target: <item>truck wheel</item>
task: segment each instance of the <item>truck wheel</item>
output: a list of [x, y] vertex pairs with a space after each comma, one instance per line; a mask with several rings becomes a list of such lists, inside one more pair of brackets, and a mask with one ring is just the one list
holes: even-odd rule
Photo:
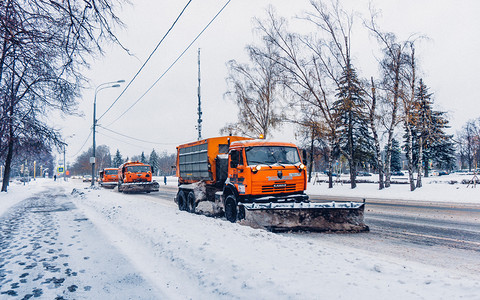
[[195, 206], [196, 208], [195, 199], [196, 201], [194, 191], [190, 191], [187, 197], [186, 210], [191, 213], [195, 213]]
[[233, 223], [236, 222], [237, 218], [237, 206], [235, 197], [232, 195], [228, 195], [225, 201], [225, 216], [227, 220]]
[[184, 211], [186, 210], [187, 201], [186, 200], [185, 194], [182, 190], [178, 192], [177, 197], [178, 204], [179, 210]]

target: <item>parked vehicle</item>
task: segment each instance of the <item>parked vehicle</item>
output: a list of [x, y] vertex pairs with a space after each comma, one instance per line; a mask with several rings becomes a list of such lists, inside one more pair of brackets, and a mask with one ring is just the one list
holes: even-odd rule
[[102, 187], [114, 189], [118, 184], [118, 168], [106, 168], [101, 171], [100, 172], [99, 181], [100, 179], [100, 184]]
[[357, 174], [357, 176], [372, 176], [372, 174], [368, 172], [364, 171], [358, 171]]
[[[333, 174], [332, 172], [332, 177], [337, 177], [338, 175], [338, 174], [334, 172]], [[324, 174], [328, 176], [329, 175], [329, 171], [327, 170], [323, 172], [325, 173]]]
[[252, 139], [239, 136], [226, 136], [206, 139], [178, 146], [176, 166], [179, 187], [175, 200], [180, 210], [184, 210], [193, 213], [199, 213], [198, 205], [211, 208], [210, 215], [225, 215], [226, 219], [232, 222], [238, 221], [253, 227], [262, 227], [271, 230], [286, 230], [303, 229], [321, 231], [358, 231], [369, 230], [363, 221], [364, 203], [310, 203], [305, 192], [307, 182], [306, 167], [302, 162], [299, 151], [295, 144]]
[[391, 174], [393, 176], [404, 176], [405, 174], [403, 172], [399, 171], [392, 171]]
[[159, 191], [159, 184], [152, 177], [153, 171], [150, 165], [136, 161], [134, 162], [127, 162], [121, 165], [118, 169], [118, 184], [117, 184], [119, 192], [144, 192], [148, 193], [156, 191]]
[[90, 175], [84, 175], [83, 178], [83, 182], [91, 182], [92, 180], [92, 176]]

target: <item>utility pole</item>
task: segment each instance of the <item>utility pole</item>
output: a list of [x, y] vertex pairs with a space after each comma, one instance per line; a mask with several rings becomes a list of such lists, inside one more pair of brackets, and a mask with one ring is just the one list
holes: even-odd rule
[[66, 144], [64, 144], [63, 158], [64, 158], [63, 164], [64, 166], [63, 165], [64, 177], [64, 181], [66, 181], [66, 170], [67, 172], [66, 167]]
[[202, 138], [201, 132], [202, 128], [202, 121], [201, 100], [200, 85], [201, 81], [200, 72], [200, 47], [198, 50], [198, 117], [197, 124], [198, 136], [198, 140], [201, 140]]
[[96, 105], [97, 93], [101, 90], [108, 88], [114, 88], [119, 87], [121, 86], [117, 83], [121, 83], [126, 82], [123, 80], [117, 80], [119, 81], [108, 82], [100, 84], [95, 90], [94, 100], [93, 107], [93, 126], [92, 130], [93, 134], [93, 138], [92, 157], [90, 157], [90, 162], [92, 166], [92, 177], [91, 186], [93, 187], [95, 184], [95, 165], [96, 159], [95, 155], [96, 145], [95, 139], [96, 125], [97, 120], [96, 119]]

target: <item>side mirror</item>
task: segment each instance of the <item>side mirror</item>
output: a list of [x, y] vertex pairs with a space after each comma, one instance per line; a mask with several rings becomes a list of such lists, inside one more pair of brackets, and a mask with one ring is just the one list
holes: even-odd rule
[[302, 161], [304, 165], [307, 165], [307, 151], [304, 149], [302, 149]]
[[238, 163], [232, 160], [230, 162], [230, 168], [237, 168], [238, 164]]

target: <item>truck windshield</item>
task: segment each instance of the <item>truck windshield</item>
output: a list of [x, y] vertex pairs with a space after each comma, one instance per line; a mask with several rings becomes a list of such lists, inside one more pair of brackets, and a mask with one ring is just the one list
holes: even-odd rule
[[116, 175], [118, 171], [116, 170], [105, 170], [104, 173], [106, 175]]
[[248, 165], [252, 165], [263, 164], [269, 165], [278, 163], [279, 164], [296, 164], [300, 162], [300, 159], [298, 153], [297, 148], [293, 147], [279, 146], [255, 146], [246, 148], [245, 152]]
[[151, 170], [150, 166], [140, 165], [138, 166], [128, 166], [127, 169], [128, 172], [132, 172], [136, 173], [143, 172], [149, 172]]

